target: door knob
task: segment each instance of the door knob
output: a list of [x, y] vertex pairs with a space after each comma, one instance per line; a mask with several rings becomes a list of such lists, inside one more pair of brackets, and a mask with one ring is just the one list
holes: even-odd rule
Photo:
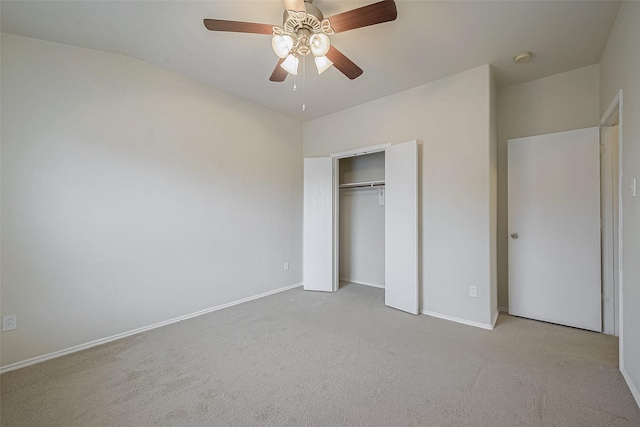
[[513, 239], [517, 239], [519, 237], [517, 233], [512, 233], [511, 236]]

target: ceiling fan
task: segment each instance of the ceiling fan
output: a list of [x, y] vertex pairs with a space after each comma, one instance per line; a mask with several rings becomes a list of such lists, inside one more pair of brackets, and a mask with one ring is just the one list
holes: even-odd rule
[[275, 53], [280, 58], [269, 80], [275, 82], [283, 82], [288, 74], [297, 75], [299, 59], [312, 52], [319, 75], [333, 65], [350, 79], [356, 79], [364, 71], [331, 44], [328, 36], [337, 33], [395, 20], [397, 16], [397, 9], [394, 0], [385, 0], [325, 18], [320, 10], [312, 4], [312, 0], [284, 0], [285, 9], [282, 27], [267, 24], [211, 19], [204, 19], [204, 25], [208, 30], [272, 35], [272, 46]]

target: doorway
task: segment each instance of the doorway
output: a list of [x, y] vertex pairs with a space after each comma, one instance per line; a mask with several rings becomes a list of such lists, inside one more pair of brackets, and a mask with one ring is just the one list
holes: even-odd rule
[[622, 114], [622, 92], [621, 90], [611, 103], [600, 122], [601, 142], [601, 198], [602, 226], [601, 230], [602, 252], [602, 296], [603, 332], [620, 337], [620, 351], [622, 355], [622, 321], [621, 310], [622, 288], [622, 193]]
[[338, 207], [338, 252], [338, 267], [340, 284], [346, 282], [381, 288], [384, 288], [385, 276], [385, 151], [371, 153], [338, 159], [339, 190]]

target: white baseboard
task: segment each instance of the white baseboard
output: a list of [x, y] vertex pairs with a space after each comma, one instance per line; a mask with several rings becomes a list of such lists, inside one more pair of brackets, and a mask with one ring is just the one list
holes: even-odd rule
[[625, 369], [621, 365], [620, 370], [633, 396], [638, 406], [640, 407], [640, 393], [633, 382], [631, 380], [628, 374]]
[[497, 312], [494, 318], [494, 324], [486, 324], [459, 318], [438, 313], [425, 310], [421, 310], [420, 313], [425, 315], [459, 323], [480, 328], [488, 330], [493, 330], [494, 328], [495, 320], [497, 320]]
[[0, 374], [32, 365], [73, 353], [120, 339], [157, 328], [199, 316], [219, 310], [264, 297], [298, 287], [303, 283], [296, 284], [287, 286], [232, 302], [202, 310], [150, 325], [86, 343], [75, 346], [62, 350], [39, 356], [0, 367]]
[[509, 311], [508, 307], [499, 307], [498, 310], [500, 312], [507, 313], [508, 315]]
[[384, 285], [375, 284], [363, 282], [364, 281], [351, 280], [340, 278], [341, 283], [342, 282], [345, 282], [357, 284], [367, 286], [384, 289], [385, 288]]

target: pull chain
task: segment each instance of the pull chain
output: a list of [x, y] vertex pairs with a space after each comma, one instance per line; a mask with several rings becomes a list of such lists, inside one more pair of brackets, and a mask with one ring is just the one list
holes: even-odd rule
[[302, 81], [303, 86], [302, 91], [303, 89], [303, 98], [302, 111], [306, 111], [306, 58], [307, 57], [303, 56], [303, 68], [303, 74], [302, 78], [303, 82]]

